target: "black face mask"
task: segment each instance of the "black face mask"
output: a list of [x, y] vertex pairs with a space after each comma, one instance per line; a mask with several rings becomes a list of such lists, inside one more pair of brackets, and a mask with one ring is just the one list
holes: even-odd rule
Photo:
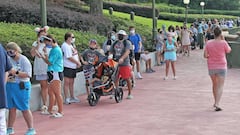
[[124, 39], [124, 35], [119, 34], [118, 37], [119, 40], [123, 40]]
[[16, 53], [13, 51], [7, 51], [8, 56], [9, 56], [14, 59], [16, 57]]
[[89, 50], [95, 50], [95, 48], [88, 47], [91, 49]]

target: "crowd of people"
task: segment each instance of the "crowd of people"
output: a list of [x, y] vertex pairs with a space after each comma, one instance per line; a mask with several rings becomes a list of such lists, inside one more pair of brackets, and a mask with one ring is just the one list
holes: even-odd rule
[[[64, 109], [63, 104], [68, 104], [80, 102], [79, 98], [74, 95], [74, 82], [77, 73], [77, 69], [84, 65], [95, 65], [101, 56], [105, 56], [118, 62], [119, 68], [119, 73], [114, 85], [118, 86], [120, 78], [126, 80], [128, 92], [127, 99], [133, 99], [132, 90], [136, 83], [136, 79], [142, 79], [140, 60], [144, 60], [146, 67], [146, 73], [154, 73], [152, 66], [152, 62], [148, 51], [144, 49], [143, 41], [144, 37], [137, 33], [135, 27], [129, 26], [129, 35], [125, 30], [111, 31], [107, 34], [107, 39], [101, 47], [95, 39], [89, 40], [89, 47], [80, 54], [75, 45], [75, 38], [73, 33], [67, 32], [64, 36], [65, 41], [60, 47], [54, 37], [48, 33], [49, 26], [35, 29], [37, 36], [36, 40], [32, 45], [31, 54], [34, 58], [33, 73], [40, 83], [42, 103], [41, 110], [41, 114], [50, 116], [56, 118], [60, 118], [64, 116]], [[167, 29], [165, 25], [158, 29], [158, 34], [155, 43], [157, 66], [165, 65], [165, 75], [164, 80], [167, 80], [169, 76], [169, 68], [171, 67], [173, 75], [173, 80], [177, 79], [175, 66], [177, 59], [181, 54], [184, 56], [190, 56], [190, 51], [197, 48], [204, 49], [204, 56], [208, 62], [209, 74], [212, 79], [215, 111], [221, 111], [219, 104], [223, 89], [224, 80], [226, 73], [226, 62], [225, 53], [228, 53], [232, 50], [222, 36], [220, 23], [216, 20], [207, 23], [203, 20], [194, 22], [189, 29], [185, 23], [183, 26], [169, 26]], [[14, 124], [16, 117], [16, 109], [21, 111], [28, 127], [25, 135], [32, 135], [36, 134], [33, 124], [33, 117], [30, 110], [31, 84], [30, 79], [32, 76], [32, 67], [30, 62], [27, 57], [23, 55], [20, 46], [13, 42], [6, 44], [6, 51], [1, 45], [0, 48], [1, 68], [0, 72], [1, 76], [0, 81], [0, 86], [4, 89], [0, 91], [1, 98], [0, 105], [0, 115], [0, 134], [14, 134]], [[5, 108], [9, 109], [8, 121], [7, 126], [5, 122]], [[86, 91], [88, 95], [90, 94], [88, 88], [89, 83], [86, 79]], [[63, 91], [61, 83], [63, 80]], [[136, 77], [134, 72], [136, 67]]]

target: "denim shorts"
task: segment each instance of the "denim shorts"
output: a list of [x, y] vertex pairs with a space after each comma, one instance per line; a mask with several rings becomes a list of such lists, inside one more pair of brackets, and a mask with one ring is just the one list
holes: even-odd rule
[[225, 77], [227, 72], [227, 70], [225, 69], [209, 69], [209, 73], [210, 77], [212, 75], [218, 75], [222, 77]]

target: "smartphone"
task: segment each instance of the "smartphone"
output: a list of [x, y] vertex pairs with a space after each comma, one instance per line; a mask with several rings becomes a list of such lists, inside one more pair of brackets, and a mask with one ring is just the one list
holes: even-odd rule
[[20, 82], [19, 85], [20, 89], [23, 90], [25, 89], [25, 85], [24, 82]]

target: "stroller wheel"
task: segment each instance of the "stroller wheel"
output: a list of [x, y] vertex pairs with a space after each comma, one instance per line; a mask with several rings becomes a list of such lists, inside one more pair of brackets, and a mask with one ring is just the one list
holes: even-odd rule
[[119, 88], [115, 89], [115, 101], [118, 103], [122, 101], [123, 97], [123, 92], [122, 88]]
[[97, 104], [100, 97], [97, 93], [93, 92], [89, 94], [88, 97], [88, 101], [90, 106], [95, 106]]

